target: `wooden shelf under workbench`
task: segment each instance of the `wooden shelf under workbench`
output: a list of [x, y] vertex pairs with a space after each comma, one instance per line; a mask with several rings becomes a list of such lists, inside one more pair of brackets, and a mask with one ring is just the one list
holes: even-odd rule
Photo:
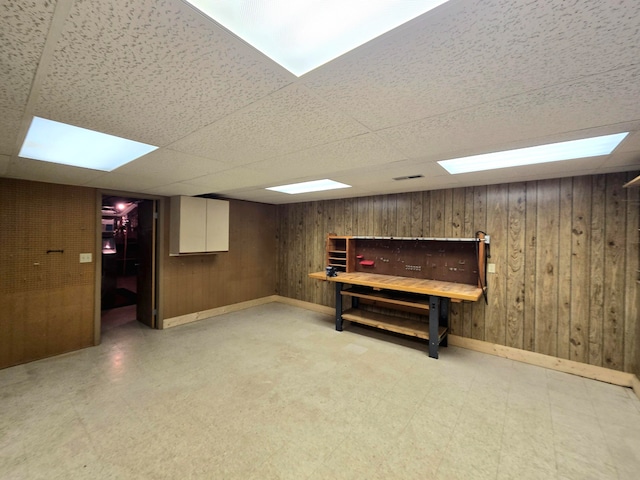
[[[449, 301], [477, 301], [482, 295], [482, 289], [473, 285], [359, 272], [338, 272], [336, 276], [330, 277], [324, 272], [309, 273], [310, 278], [332, 282], [336, 284], [336, 330], [342, 331], [343, 319], [393, 332], [429, 340], [429, 357], [438, 358], [438, 347], [447, 345]], [[389, 315], [385, 315], [357, 308], [360, 299], [381, 306], [391, 308], [408, 309], [428, 317], [428, 323], [411, 320]], [[351, 297], [353, 304], [353, 308], [343, 311], [343, 297]], [[351, 288], [343, 288], [349, 284]]]
[[[352, 308], [347, 310], [342, 313], [342, 318], [359, 324], [368, 326], [409, 336], [413, 336], [422, 339], [429, 340], [429, 325], [425, 322], [414, 321], [398, 317], [394, 317], [369, 311]], [[438, 343], [441, 343], [445, 336], [448, 332], [447, 327], [439, 326], [438, 331]]]

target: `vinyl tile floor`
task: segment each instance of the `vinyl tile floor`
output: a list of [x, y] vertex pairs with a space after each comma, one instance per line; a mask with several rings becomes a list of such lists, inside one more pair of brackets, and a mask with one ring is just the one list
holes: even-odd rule
[[439, 360], [428, 358], [423, 342], [347, 324], [345, 332], [335, 332], [329, 316], [278, 303], [270, 304], [163, 331], [149, 329], [134, 321], [105, 329], [101, 346], [0, 371], [0, 478], [5, 479], [532, 479], [640, 479], [640, 402], [632, 390], [454, 347], [442, 349]]

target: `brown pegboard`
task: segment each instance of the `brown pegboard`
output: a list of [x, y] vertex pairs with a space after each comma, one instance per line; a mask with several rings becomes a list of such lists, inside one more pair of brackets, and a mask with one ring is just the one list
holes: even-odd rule
[[354, 269], [358, 272], [363, 272], [426, 279], [430, 279], [458, 283], [477, 285], [478, 277], [477, 241], [413, 240], [389, 239], [364, 239], [358, 238], [356, 243], [355, 250], [356, 261]]
[[[0, 263], [2, 270], [0, 277], [0, 293], [29, 291], [62, 287], [94, 284], [95, 261], [101, 260], [95, 251], [96, 225], [95, 191], [88, 188], [4, 179], [0, 179]], [[93, 263], [79, 263], [79, 253], [92, 253]]]

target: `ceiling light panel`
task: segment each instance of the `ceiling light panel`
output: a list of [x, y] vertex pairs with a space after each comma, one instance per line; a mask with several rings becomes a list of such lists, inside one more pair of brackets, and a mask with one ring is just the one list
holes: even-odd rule
[[504, 151], [440, 161], [437, 162], [451, 174], [458, 174], [496, 169], [537, 164], [592, 157], [610, 154], [628, 134], [627, 132], [602, 136], [577, 140]]
[[105, 171], [110, 171], [157, 149], [158, 147], [78, 127], [34, 116], [26, 137], [19, 154], [20, 157], [54, 163]]
[[185, 0], [190, 4], [294, 74], [300, 76], [446, 2], [448, 0], [427, 0], [417, 1], [395, 0], [348, 1], [342, 0]]
[[293, 184], [265, 188], [265, 189], [283, 193], [292, 194], [297, 194], [329, 190], [345, 188], [349, 188], [352, 186], [342, 183], [333, 181], [329, 179], [324, 179], [320, 180], [306, 182]]

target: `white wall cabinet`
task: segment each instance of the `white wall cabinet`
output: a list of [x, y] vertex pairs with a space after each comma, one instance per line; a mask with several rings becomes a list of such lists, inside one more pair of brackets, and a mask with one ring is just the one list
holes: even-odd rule
[[225, 200], [210, 199], [197, 197], [178, 196], [171, 198], [170, 215], [170, 255], [221, 252], [229, 250], [229, 202]]

